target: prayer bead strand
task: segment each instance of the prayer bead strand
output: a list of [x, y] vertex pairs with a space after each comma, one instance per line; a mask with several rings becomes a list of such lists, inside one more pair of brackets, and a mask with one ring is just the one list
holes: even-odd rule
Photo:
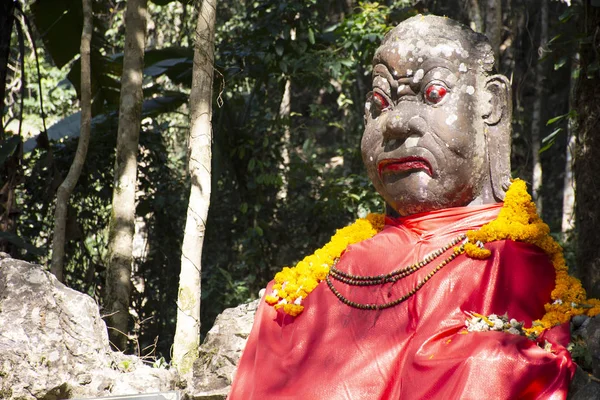
[[424, 267], [443, 254], [448, 250], [466, 238], [466, 234], [461, 234], [443, 247], [429, 254], [421, 261], [412, 264], [404, 268], [398, 269], [386, 274], [371, 276], [363, 276], [351, 274], [337, 269], [336, 266], [339, 258], [336, 259], [330, 269], [329, 274], [335, 280], [354, 286], [368, 286], [379, 285], [387, 283], [392, 283], [404, 278]]
[[[331, 280], [332, 276], [335, 279], [337, 279], [330, 274], [327, 275], [326, 280], [328, 286], [334, 295], [343, 303], [351, 307], [363, 310], [381, 310], [393, 307], [400, 304], [408, 299], [418, 292], [430, 279], [446, 265], [457, 257], [465, 252], [465, 245], [463, 244], [457, 248], [445, 259], [432, 270], [407, 293], [399, 298], [387, 303], [377, 304], [371, 303], [363, 304], [352, 301], [345, 297], [336, 289]], [[455, 244], [461, 241], [457, 237]]]

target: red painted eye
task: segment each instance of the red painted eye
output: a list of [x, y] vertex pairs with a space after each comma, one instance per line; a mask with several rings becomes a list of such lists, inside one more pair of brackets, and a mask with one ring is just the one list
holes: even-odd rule
[[373, 92], [373, 99], [379, 110], [384, 110], [390, 107], [389, 103], [385, 97], [379, 93], [375, 92]]
[[443, 85], [437, 84], [431, 84], [426, 88], [425, 93], [425, 98], [429, 103], [436, 104], [440, 103], [444, 97], [447, 93], [447, 89]]

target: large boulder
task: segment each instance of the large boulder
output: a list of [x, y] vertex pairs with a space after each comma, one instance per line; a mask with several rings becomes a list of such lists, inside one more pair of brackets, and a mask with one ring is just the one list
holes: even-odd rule
[[179, 379], [174, 371], [156, 368], [146, 365], [136, 357], [124, 355], [110, 350], [106, 326], [100, 316], [97, 304], [88, 296], [68, 288], [39, 266], [4, 256], [0, 261], [0, 398], [26, 400], [42, 399], [49, 400], [76, 397], [81, 398], [158, 392], [176, 389]]
[[235, 371], [253, 324], [255, 313], [258, 306], [259, 299], [250, 303], [241, 305], [235, 308], [226, 309], [217, 317], [213, 326], [207, 335], [200, 349], [199, 359], [195, 362], [191, 387], [189, 394], [193, 399], [202, 400], [220, 400], [225, 399], [229, 391]]
[[597, 316], [592, 318], [582, 315], [574, 317], [571, 322], [571, 330], [572, 342], [574, 346], [572, 352], [585, 367], [592, 370], [593, 374], [585, 372], [579, 365], [570, 386], [568, 400], [595, 400], [600, 399], [600, 366], [600, 317]]
[[600, 383], [598, 383], [598, 379], [587, 373], [582, 368], [578, 366], [570, 386], [567, 400], [596, 400], [600, 399]]

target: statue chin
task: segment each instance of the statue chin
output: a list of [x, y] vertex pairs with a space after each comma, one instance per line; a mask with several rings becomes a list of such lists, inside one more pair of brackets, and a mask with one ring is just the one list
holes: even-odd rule
[[[400, 202], [391, 202], [385, 203], [390, 207], [385, 211], [388, 211], [388, 215], [393, 216], [405, 216], [439, 210], [451, 207], [457, 207], [460, 205], [449, 205], [446, 203], [435, 202], [428, 199], [407, 199]], [[390, 209], [394, 211], [394, 213], [389, 213]]]
[[[389, 206], [387, 210], [389, 215], [405, 216], [448, 208], [466, 206], [472, 204], [482, 204], [480, 194], [484, 185], [483, 173], [479, 174], [471, 174], [467, 177], [444, 174], [440, 176], [431, 176], [423, 171], [416, 171], [411, 173], [394, 176], [389, 175], [380, 179], [374, 178], [373, 182], [377, 190]], [[390, 213], [392, 208], [396, 213]]]

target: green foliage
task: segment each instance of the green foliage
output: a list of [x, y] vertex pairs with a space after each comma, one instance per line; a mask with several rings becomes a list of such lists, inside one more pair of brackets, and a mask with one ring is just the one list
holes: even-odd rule
[[[138, 181], [138, 213], [143, 219], [147, 243], [134, 265], [134, 292], [132, 303], [135, 319], [131, 329], [142, 349], [156, 344], [157, 352], [168, 357], [173, 335], [179, 259], [188, 190], [184, 175], [185, 139], [181, 132], [188, 133], [181, 107], [187, 100], [187, 90], [177, 83], [182, 82], [189, 86], [189, 79], [181, 75], [181, 63], [189, 70], [193, 51], [176, 47], [148, 51], [146, 60], [149, 71], [144, 89], [147, 98], [143, 106], [144, 121], [141, 127]], [[103, 296], [105, 274], [106, 226], [110, 212], [117, 125], [116, 105], [118, 97], [111, 100], [102, 95], [96, 95], [96, 116], [93, 121], [90, 148], [81, 177], [71, 199], [67, 224], [66, 264], [65, 277], [67, 285], [91, 295], [100, 303]], [[21, 243], [29, 252], [24, 258], [49, 266], [49, 254], [53, 225], [53, 206], [56, 189], [68, 171], [75, 152], [76, 140], [62, 140], [45, 144], [47, 137], [42, 133], [42, 146], [25, 155], [24, 164], [26, 179], [20, 187], [18, 203], [21, 212], [17, 238], [29, 238], [37, 247]], [[55, 121], [72, 112], [74, 91], [64, 78], [71, 67], [69, 76], [78, 87], [78, 63], [70, 63], [60, 70], [41, 58], [42, 82], [47, 109], [51, 111], [50, 120]], [[103, 64], [95, 64], [96, 71], [112, 80], [120, 74], [122, 54], [102, 56]], [[28, 73], [31, 98], [26, 99], [26, 120], [39, 120], [39, 110], [37, 82], [31, 80], [32, 74]], [[79, 127], [66, 117], [54, 125], [49, 131], [67, 136], [78, 137]], [[79, 43], [79, 36], [67, 35], [68, 26], [60, 31], [61, 40]], [[101, 40], [92, 50], [103, 53], [114, 48]], [[117, 89], [113, 84], [102, 86], [109, 81], [96, 78], [92, 80], [106, 91]], [[60, 53], [76, 46], [61, 48], [60, 43], [52, 42], [48, 48]], [[95, 34], [102, 38], [101, 29], [105, 29], [104, 21], [96, 20]], [[176, 63], [169, 62], [173, 57], [184, 61]], [[34, 64], [28, 60], [27, 72]], [[175, 13], [182, 14], [180, 6]], [[162, 15], [165, 20], [170, 16]]]
[[[565, 131], [562, 127], [557, 127], [549, 134], [542, 139], [542, 146], [539, 152], [542, 153], [548, 150], [556, 141], [557, 137], [560, 133]], [[547, 126], [560, 123], [562, 121], [567, 120], [574, 121], [577, 116], [576, 110], [572, 110], [568, 112], [570, 113], [563, 114], [552, 118], [548, 120], [546, 124]]]
[[[46, 48], [54, 63], [59, 68], [68, 65], [79, 54], [81, 33], [83, 25], [81, 2], [74, 2], [66, 0], [55, 0], [51, 1], [37, 1], [31, 4], [31, 13], [33, 14], [37, 30], [43, 33], [42, 37]], [[91, 45], [91, 63], [92, 85], [93, 113], [96, 114], [106, 103], [116, 107], [118, 103], [118, 89], [120, 85], [115, 76], [120, 74], [122, 66], [105, 55], [105, 49], [111, 47], [106, 41], [104, 33], [107, 29], [106, 21], [100, 18], [94, 18]], [[79, 95], [80, 89], [80, 62], [78, 58], [72, 65], [68, 75], [71, 82]], [[93, 9], [96, 14], [102, 14], [103, 8], [102, 3], [95, 3]]]
[[[383, 206], [364, 173], [359, 148], [363, 125], [363, 104], [370, 79], [372, 55], [389, 27], [386, 22], [390, 12], [409, 2], [397, 2], [391, 7], [376, 3], [362, 3], [345, 18], [331, 24], [326, 5], [315, 1], [300, 4], [270, 0], [233, 10], [230, 18], [218, 27], [217, 68], [217, 86], [224, 101], [223, 107], [215, 109], [214, 128], [213, 193], [203, 257], [203, 331], [210, 327], [212, 320], [221, 309], [254, 297], [283, 265], [291, 265], [327, 242], [336, 229], [369, 212], [382, 211]], [[291, 116], [281, 116], [279, 109], [286, 79], [292, 80]], [[284, 148], [289, 153], [289, 162], [281, 158]], [[284, 139], [285, 129], [289, 129], [289, 142]]]
[[[167, 140], [168, 124], [149, 119], [143, 124], [140, 139], [137, 215], [144, 219], [147, 243], [134, 266], [134, 291], [132, 303], [136, 318], [132, 331], [137, 335], [141, 348], [149, 346], [159, 335], [158, 353], [168, 356], [173, 334], [176, 311], [174, 305], [177, 292], [179, 259], [186, 205], [187, 186], [184, 180], [179, 158], [171, 151]], [[100, 303], [105, 280], [106, 225], [109, 217], [112, 192], [114, 149], [116, 142], [116, 116], [112, 117], [96, 129], [91, 139], [90, 150], [79, 182], [71, 199], [67, 227], [66, 268], [65, 275], [67, 285], [92, 296]], [[53, 199], [55, 190], [70, 166], [77, 144], [73, 139], [63, 143], [56, 143], [49, 150], [37, 149], [26, 159], [26, 167], [29, 178], [23, 185], [21, 202], [22, 216], [19, 227], [19, 234], [24, 237], [35, 238], [35, 243], [46, 250], [44, 255], [38, 258], [31, 254], [26, 258], [47, 265], [51, 234], [53, 226]]]
[[[337, 42], [349, 57], [345, 59], [338, 59], [339, 64], [347, 67], [352, 67], [358, 64], [362, 66], [366, 66], [370, 65], [377, 47], [385, 34], [393, 27], [387, 23], [387, 18], [393, 8], [406, 5], [410, 2], [405, 1], [403, 2], [396, 2], [391, 8], [376, 2], [372, 3], [368, 2], [359, 2], [356, 12], [338, 24], [330, 27], [337, 37]], [[337, 76], [336, 72], [340, 70], [339, 65], [333, 69], [333, 75]]]
[[152, 364], [153, 369], [154, 368], [161, 369], [165, 369], [167, 368], [169, 364], [166, 361], [164, 357], [161, 357], [157, 359]]
[[586, 341], [582, 338], [578, 336], [571, 338], [571, 342], [569, 343], [568, 348], [574, 361], [582, 368], [587, 371], [592, 372], [592, 355], [588, 348]]

